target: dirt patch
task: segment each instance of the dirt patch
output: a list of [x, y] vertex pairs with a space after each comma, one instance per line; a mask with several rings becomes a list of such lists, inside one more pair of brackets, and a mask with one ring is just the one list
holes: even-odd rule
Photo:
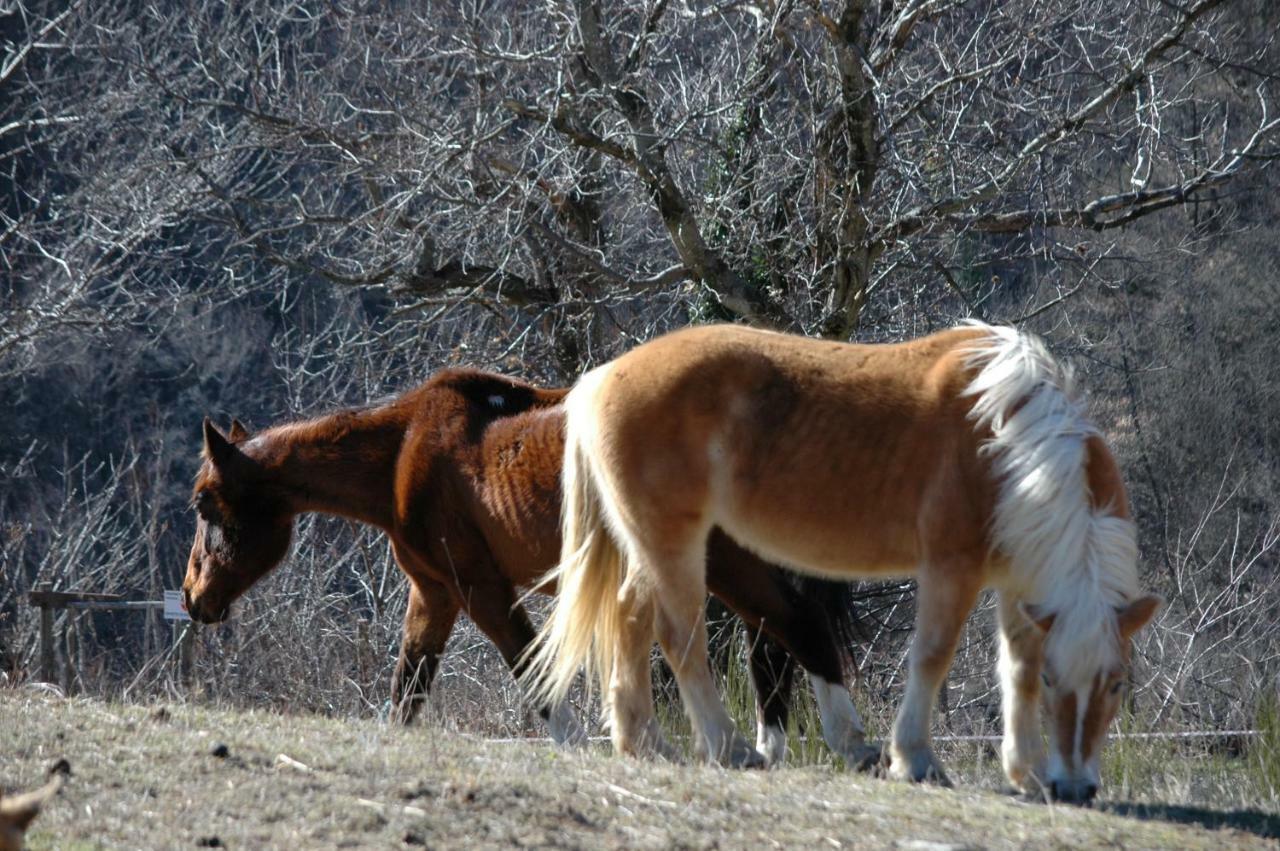
[[1131, 816], [1027, 803], [981, 790], [914, 787], [817, 767], [750, 773], [617, 759], [602, 748], [571, 754], [545, 744], [499, 743], [423, 728], [401, 730], [367, 722], [190, 707], [123, 706], [0, 690], [0, 783], [7, 789], [35, 786], [55, 758], [70, 758], [76, 775], [28, 836], [32, 849], [225, 847], [230, 848], [488, 847], [647, 848], [787, 847], [1036, 847], [1213, 848], [1271, 844], [1253, 832], [1208, 829], [1160, 817], [1150, 807]]

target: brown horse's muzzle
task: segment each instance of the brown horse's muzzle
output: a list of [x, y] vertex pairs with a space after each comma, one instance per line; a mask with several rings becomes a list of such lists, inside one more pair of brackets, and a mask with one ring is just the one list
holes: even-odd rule
[[206, 624], [213, 624], [220, 623], [226, 620], [230, 612], [230, 607], [229, 603], [211, 600], [207, 594], [193, 596], [189, 588], [183, 588], [183, 598], [187, 611], [194, 621]]

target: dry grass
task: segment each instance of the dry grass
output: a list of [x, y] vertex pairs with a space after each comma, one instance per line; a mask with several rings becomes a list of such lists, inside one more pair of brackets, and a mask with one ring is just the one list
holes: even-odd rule
[[[763, 773], [617, 760], [602, 750], [570, 754], [539, 743], [501, 743], [424, 728], [400, 730], [369, 722], [180, 706], [126, 706], [81, 699], [63, 700], [19, 690], [0, 690], [0, 776], [8, 788], [35, 785], [54, 758], [67, 756], [75, 772], [60, 800], [52, 803], [29, 837], [33, 849], [201, 847], [264, 848], [557, 846], [562, 847], [1047, 847], [1206, 848], [1268, 846], [1280, 833], [1277, 818], [1260, 813], [1227, 815], [1189, 808], [1129, 807], [1130, 815], [1024, 803], [985, 790], [920, 788], [855, 776], [817, 765]], [[1228, 829], [1212, 830], [1188, 822], [1208, 823], [1225, 818]], [[226, 756], [213, 755], [217, 744], [226, 745]]]

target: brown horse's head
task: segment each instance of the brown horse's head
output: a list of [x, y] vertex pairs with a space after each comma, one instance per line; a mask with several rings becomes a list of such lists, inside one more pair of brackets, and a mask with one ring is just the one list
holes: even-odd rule
[[192, 505], [197, 513], [196, 530], [183, 587], [185, 605], [193, 619], [212, 624], [226, 619], [231, 603], [284, 558], [290, 544], [293, 514], [283, 496], [274, 492], [264, 467], [241, 450], [249, 433], [236, 421], [226, 437], [206, 418], [204, 425], [204, 460], [193, 490]]
[[[1115, 627], [1103, 641], [1119, 640], [1115, 654], [1098, 654], [1099, 658], [1111, 661], [1097, 665], [1077, 665], [1078, 659], [1056, 659], [1048, 653], [1042, 675], [1043, 685], [1042, 701], [1047, 717], [1049, 751], [1046, 783], [1048, 792], [1054, 800], [1080, 804], [1089, 804], [1097, 794], [1100, 784], [1099, 759], [1110, 726], [1120, 705], [1128, 677], [1132, 636], [1152, 619], [1162, 604], [1160, 596], [1146, 595], [1133, 600], [1115, 611]], [[1027, 613], [1047, 635], [1054, 628], [1055, 615], [1039, 616], [1032, 607]]]

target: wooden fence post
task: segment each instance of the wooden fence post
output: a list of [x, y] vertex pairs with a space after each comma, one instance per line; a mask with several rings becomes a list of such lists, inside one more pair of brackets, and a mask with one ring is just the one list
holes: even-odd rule
[[61, 685], [63, 694], [71, 697], [77, 679], [78, 651], [78, 636], [76, 630], [76, 614], [74, 610], [68, 609], [64, 618], [62, 631], [59, 643], [62, 648], [63, 656], [63, 664], [61, 674]]
[[[53, 636], [53, 608], [47, 601], [40, 604], [40, 641], [41, 677], [45, 683], [57, 683], [57, 675], [55, 669], [55, 662]], [[37, 586], [37, 591], [46, 592], [52, 592], [52, 583], [46, 582]]]

